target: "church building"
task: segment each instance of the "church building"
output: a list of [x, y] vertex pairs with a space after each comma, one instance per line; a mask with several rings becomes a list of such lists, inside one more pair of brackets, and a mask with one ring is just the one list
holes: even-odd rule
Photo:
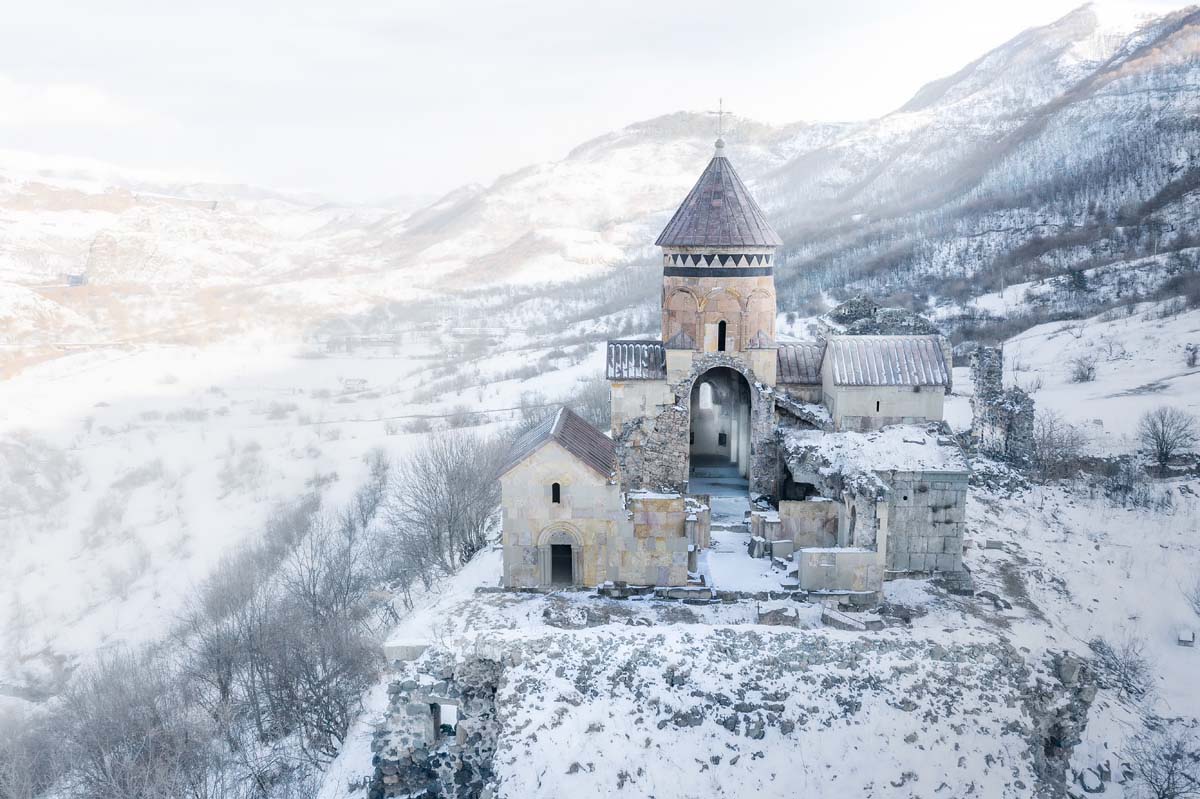
[[[565, 409], [518, 441], [502, 478], [505, 585], [515, 587], [617, 583], [664, 586], [701, 585], [721, 589], [719, 569], [708, 569], [709, 536], [759, 538], [759, 550], [791, 565], [781, 576], [781, 586], [797, 582], [801, 590], [876, 595], [887, 576], [960, 570], [966, 491], [966, 461], [941, 428], [944, 396], [950, 385], [948, 349], [939, 334], [858, 335], [833, 323], [814, 341], [777, 340], [774, 271], [782, 241], [726, 157], [724, 141], [718, 138], [714, 155], [655, 243], [662, 249], [661, 336], [656, 340], [609, 341], [605, 374], [611, 385], [611, 430], [605, 435]], [[746, 517], [715, 532], [709, 527], [713, 496], [745, 497]]]

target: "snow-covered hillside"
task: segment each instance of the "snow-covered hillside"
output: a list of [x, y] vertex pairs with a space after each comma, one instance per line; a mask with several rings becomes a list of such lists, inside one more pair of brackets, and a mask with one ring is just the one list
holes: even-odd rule
[[[1048, 26], [1027, 31], [949, 77], [932, 82], [895, 113], [861, 123], [770, 126], [734, 117], [727, 126], [730, 154], [787, 242], [778, 277], [783, 308], [801, 308], [820, 292], [871, 292], [920, 309], [930, 303], [952, 327], [975, 326], [991, 317], [981, 308], [962, 310], [965, 300], [1005, 286], [1103, 266], [1110, 274], [1141, 269], [1140, 294], [1151, 294], [1169, 275], [1146, 273], [1144, 258], [1173, 259], [1177, 270], [1194, 274], [1198, 138], [1190, 121], [1200, 109], [1194, 58], [1198, 11], [1184, 10], [1157, 17], [1116, 15], [1089, 4]], [[184, 336], [198, 342], [235, 334], [265, 320], [292, 326], [364, 310], [390, 301], [492, 286], [585, 280], [655, 259], [653, 236], [712, 153], [712, 119], [706, 114], [678, 113], [639, 123], [581, 145], [561, 160], [526, 167], [485, 187], [466, 186], [421, 209], [344, 207], [308, 196], [83, 163], [0, 153], [0, 365], [13, 369], [82, 347]], [[1102, 299], [1076, 296], [1076, 304], [1099, 306]], [[86, 278], [87, 286], [67, 286], [71, 274]]]

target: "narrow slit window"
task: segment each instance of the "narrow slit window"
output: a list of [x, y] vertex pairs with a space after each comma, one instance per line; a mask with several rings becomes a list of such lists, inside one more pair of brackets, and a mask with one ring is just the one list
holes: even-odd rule
[[726, 350], [727, 323], [721, 320], [718, 325], [718, 333], [717, 350], [722, 352]]
[[880, 412], [880, 401], [877, 400], [875, 404], [876, 406], [876, 413]]
[[718, 445], [722, 447], [727, 446], [727, 433], [722, 432], [718, 434]]
[[556, 482], [551, 485], [551, 495], [552, 503], [557, 504], [561, 504], [561, 487], [560, 483]]

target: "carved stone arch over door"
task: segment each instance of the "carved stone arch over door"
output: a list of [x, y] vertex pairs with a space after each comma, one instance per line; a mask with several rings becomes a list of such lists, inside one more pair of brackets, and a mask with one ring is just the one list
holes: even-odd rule
[[[540, 584], [544, 586], [558, 585], [564, 587], [577, 586], [582, 584], [583, 576], [583, 536], [574, 526], [561, 522], [555, 522], [542, 530], [538, 537], [538, 551], [540, 575]], [[569, 562], [565, 556], [563, 548], [569, 548]], [[569, 575], [564, 573], [568, 561], [569, 563]]]

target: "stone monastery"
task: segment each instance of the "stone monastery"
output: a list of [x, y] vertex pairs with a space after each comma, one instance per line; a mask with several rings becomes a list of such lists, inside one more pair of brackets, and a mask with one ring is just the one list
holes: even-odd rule
[[[943, 398], [952, 385], [948, 345], [937, 332], [878, 334], [888, 326], [841, 325], [830, 314], [818, 339], [803, 341], [777, 338], [774, 270], [780, 239], [724, 154], [720, 138], [710, 163], [656, 241], [663, 254], [661, 338], [608, 342], [606, 375], [611, 384], [611, 431], [606, 435], [564, 407], [516, 442], [502, 473], [504, 584], [509, 587], [699, 586], [731, 589], [745, 570], [729, 559], [771, 558], [749, 566], [778, 571], [779, 586], [852, 601], [877, 599], [883, 580], [902, 575], [960, 571], [968, 478], [966, 460], [943, 424]], [[873, 304], [857, 315], [870, 319]]]

